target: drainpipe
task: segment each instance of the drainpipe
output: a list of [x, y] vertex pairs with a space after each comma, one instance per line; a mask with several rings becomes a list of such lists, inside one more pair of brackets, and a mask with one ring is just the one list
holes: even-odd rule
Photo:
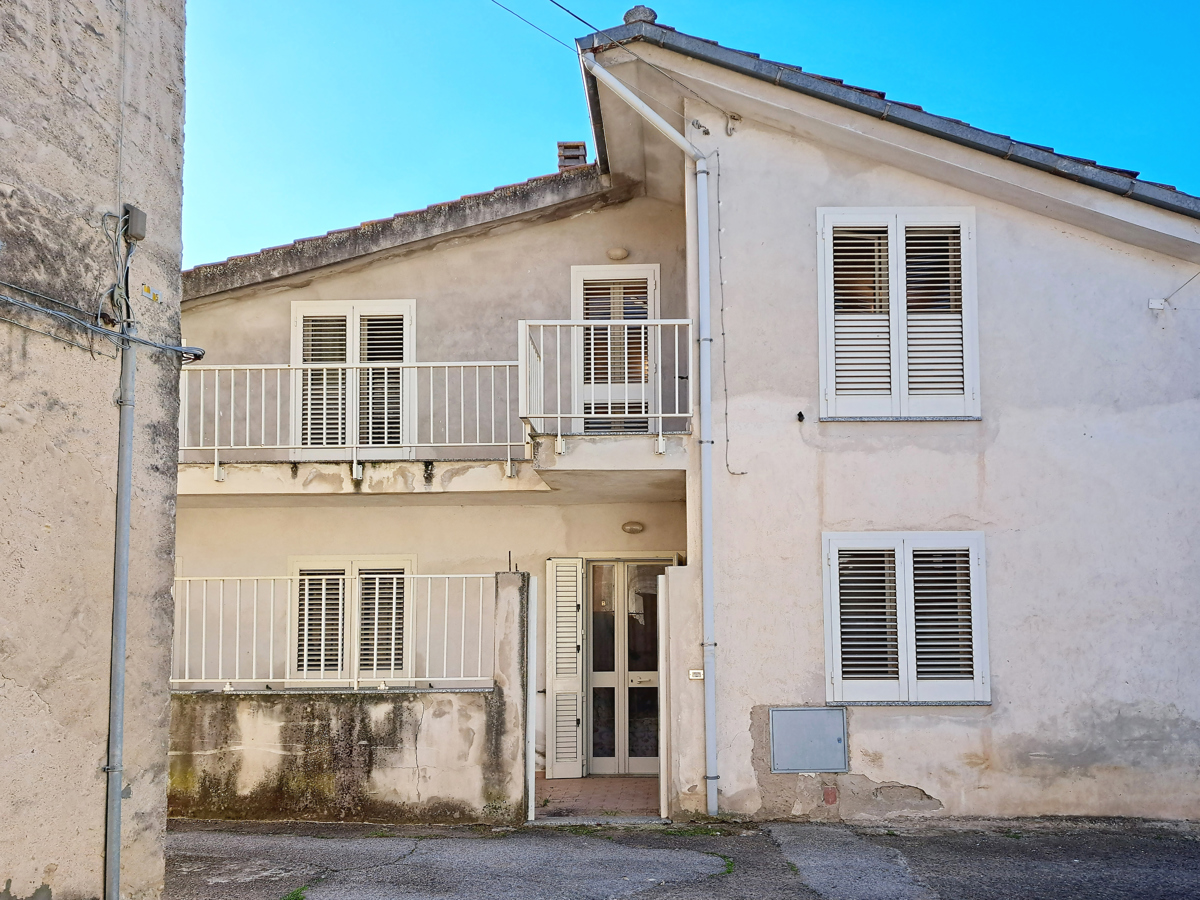
[[[135, 344], [126, 340], [121, 350], [119, 406], [119, 437], [118, 450], [110, 682], [107, 783], [105, 870], [105, 900], [119, 900], [120, 877], [123, 735], [128, 588], [130, 551], [130, 535], [136, 358]], [[131, 321], [125, 328], [128, 335], [137, 333]]]
[[707, 812], [711, 817], [718, 814], [717, 784], [718, 774], [716, 728], [715, 655], [716, 646], [713, 583], [713, 533], [712, 458], [711, 319], [708, 169], [705, 155], [629, 89], [590, 57], [580, 54], [581, 61], [589, 72], [694, 161], [697, 215], [699, 376], [701, 483], [701, 548], [702, 598]]

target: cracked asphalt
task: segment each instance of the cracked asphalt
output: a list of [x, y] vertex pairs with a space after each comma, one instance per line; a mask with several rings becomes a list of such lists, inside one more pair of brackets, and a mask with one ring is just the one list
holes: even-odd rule
[[448, 898], [604, 900], [636, 896], [639, 900], [821, 898], [829, 900], [1101, 900], [1108, 898], [1180, 900], [1200, 897], [1200, 825], [1116, 820], [1048, 819], [1013, 821], [960, 820], [870, 829], [831, 825], [727, 823], [651, 826], [494, 829], [486, 826], [454, 827], [172, 821], [167, 839], [166, 900], [371, 900]]

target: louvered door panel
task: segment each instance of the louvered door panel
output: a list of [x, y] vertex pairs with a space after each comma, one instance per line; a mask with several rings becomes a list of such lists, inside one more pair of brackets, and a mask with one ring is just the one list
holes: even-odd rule
[[341, 569], [311, 569], [299, 571], [296, 624], [296, 672], [309, 676], [335, 678], [343, 672], [343, 640], [345, 616], [345, 571]]
[[405, 603], [405, 570], [401, 568], [367, 569], [358, 571], [359, 597], [359, 670], [365, 678], [402, 678], [407, 676], [405, 637], [406, 616]]
[[[649, 380], [649, 352], [647, 327], [632, 325], [591, 326], [584, 329], [584, 383], [588, 385], [643, 384]], [[588, 320], [646, 320], [650, 318], [649, 280], [645, 278], [630, 279], [605, 279], [585, 280], [583, 286], [583, 319]]]
[[916, 680], [972, 680], [974, 676], [970, 556], [969, 550], [934, 550], [914, 549], [912, 553], [913, 628], [914, 632], [915, 672]]
[[919, 226], [907, 225], [904, 230], [905, 262], [905, 302], [907, 391], [909, 395], [940, 395], [963, 396], [965, 388], [963, 325], [963, 275], [961, 229], [957, 226]]
[[564, 778], [581, 777], [584, 771], [585, 753], [582, 724], [584, 707], [583, 688], [583, 560], [574, 558], [554, 558], [547, 562], [547, 630], [547, 713], [552, 721], [547, 729], [546, 778]]
[[364, 366], [370, 363], [405, 363], [405, 317], [401, 315], [363, 315], [358, 319], [359, 339], [358, 399], [358, 439], [361, 447], [399, 446], [405, 442], [405, 370], [396, 366]]
[[[300, 371], [299, 444], [306, 447], [341, 446], [346, 445], [347, 401], [347, 370], [343, 367], [347, 361], [348, 320], [346, 316], [304, 316], [302, 321], [301, 360], [306, 367]], [[330, 368], [307, 368], [325, 363], [338, 365]]]

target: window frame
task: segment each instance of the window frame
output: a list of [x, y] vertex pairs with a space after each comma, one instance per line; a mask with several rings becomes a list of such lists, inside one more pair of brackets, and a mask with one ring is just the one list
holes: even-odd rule
[[[970, 420], [981, 420], [978, 326], [975, 208], [969, 207], [819, 207], [818, 213], [818, 242], [817, 265], [819, 353], [820, 420], [825, 421]], [[904, 241], [904, 227], [909, 224], [928, 226], [959, 226], [961, 237], [963, 360], [964, 395], [910, 395], [907, 389], [907, 358], [908, 354]], [[891, 395], [835, 396], [832, 235], [833, 226], [888, 227], [889, 315], [892, 387]]]
[[[347, 348], [345, 365], [351, 367], [360, 365], [361, 321], [363, 316], [398, 315], [404, 318], [403, 366], [416, 363], [416, 299], [390, 299], [386, 300], [292, 300], [290, 311], [289, 362], [291, 368], [291, 461], [352, 460], [359, 454], [358, 436], [360, 425], [358, 413], [359, 393], [357, 369], [351, 369], [346, 381], [346, 446], [303, 446], [300, 438], [303, 416], [299, 367], [303, 367], [303, 319], [312, 316], [345, 316], [347, 320]], [[405, 413], [404, 434], [415, 437], [417, 433], [417, 382], [413, 371], [407, 371], [403, 381]], [[369, 458], [401, 460], [415, 458], [414, 447], [401, 445], [393, 447], [367, 447], [366, 454]]]
[[[826, 699], [828, 705], [991, 705], [987, 623], [985, 539], [983, 531], [883, 531], [879, 532], [824, 532], [822, 540]], [[837, 566], [834, 560], [840, 549], [894, 550], [896, 554], [897, 618], [899, 673], [897, 680], [843, 680], [841, 673], [840, 603]], [[915, 630], [913, 595], [913, 550], [968, 550], [970, 560], [973, 679], [939, 680], [916, 678]]]
[[[383, 568], [403, 568], [406, 579], [417, 574], [417, 556], [413, 554], [368, 555], [340, 555], [288, 556], [290, 585], [287, 632], [288, 636], [286, 679], [289, 684], [343, 684], [349, 680], [356, 685], [362, 672], [358, 639], [361, 600], [360, 592], [349, 592], [361, 571]], [[336, 673], [317, 677], [309, 677], [297, 667], [296, 643], [299, 625], [299, 589], [301, 574], [306, 569], [343, 569], [347, 585], [344, 601], [341, 650], [343, 667]], [[395, 677], [386, 677], [387, 684], [404, 685], [411, 680], [413, 656], [410, 652], [414, 632], [412, 616], [407, 608], [409, 593], [406, 585], [403, 637], [404, 666]], [[373, 681], [377, 675], [371, 669]]]

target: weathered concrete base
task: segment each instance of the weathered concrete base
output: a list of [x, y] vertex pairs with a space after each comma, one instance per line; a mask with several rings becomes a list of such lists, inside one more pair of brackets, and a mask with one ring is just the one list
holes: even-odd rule
[[228, 693], [177, 693], [172, 696], [169, 803], [169, 815], [196, 818], [458, 823], [473, 822], [522, 822], [525, 818], [524, 732], [525, 728], [524, 653], [529, 575], [517, 572], [496, 574], [494, 686], [486, 690]]
[[521, 758], [505, 751], [505, 697], [499, 686], [489, 691], [370, 694], [366, 693], [174, 694], [172, 701], [169, 813], [174, 816], [202, 818], [404, 822], [511, 822], [524, 820]]

